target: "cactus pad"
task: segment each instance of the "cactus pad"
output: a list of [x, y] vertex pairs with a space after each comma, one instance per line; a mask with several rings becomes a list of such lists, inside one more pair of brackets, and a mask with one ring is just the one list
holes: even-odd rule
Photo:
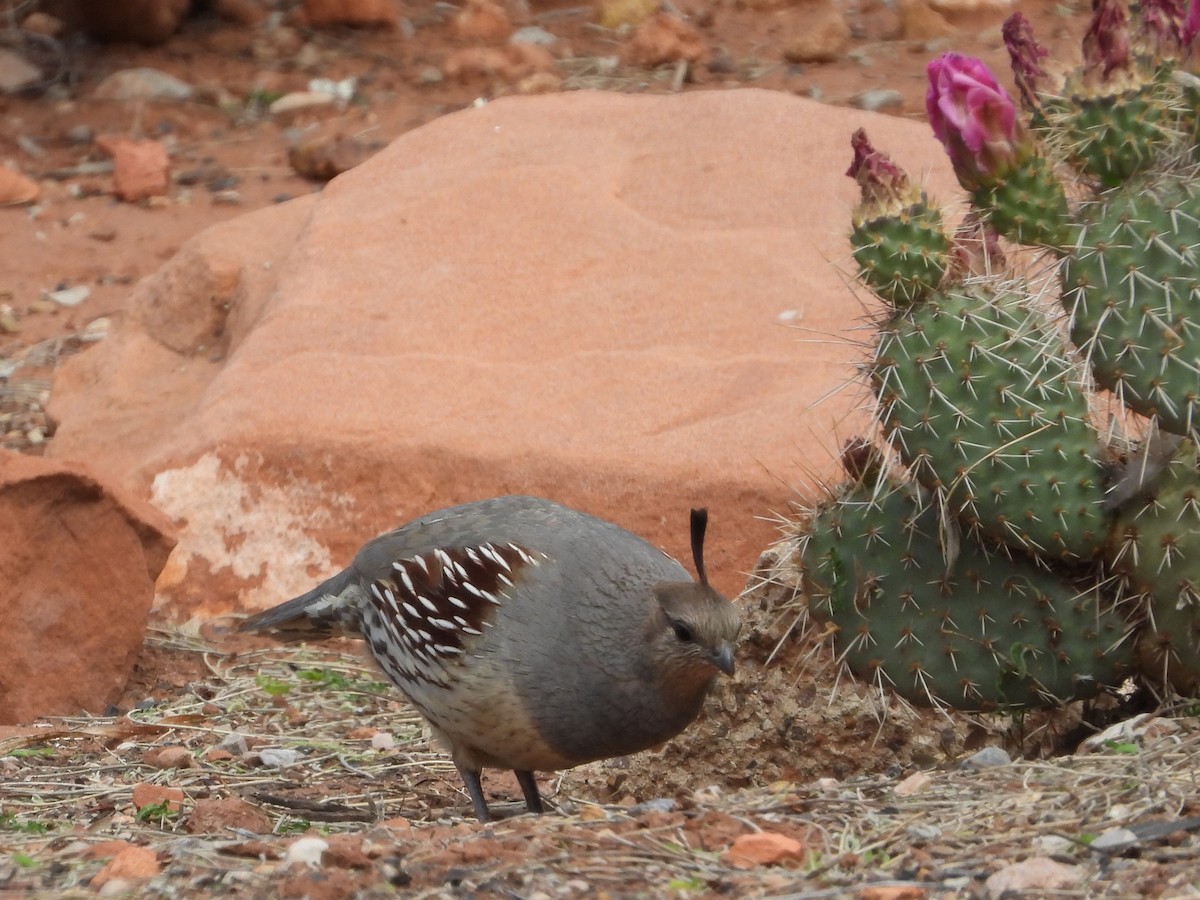
[[1121, 401], [1143, 416], [1156, 418], [1163, 429], [1186, 436], [1200, 423], [1200, 183], [1179, 177], [1165, 177], [1155, 182], [1129, 185], [1088, 206], [1076, 240], [1063, 264], [1063, 303], [1072, 317], [1071, 336], [1089, 359], [1098, 384], [1113, 390]]
[[1102, 686], [1118, 684], [1132, 654], [1122, 639], [1124, 625], [1094, 590], [1082, 592], [1024, 559], [987, 552], [968, 540], [948, 555], [939, 539], [940, 515], [913, 486], [865, 486], [861, 482], [843, 490], [815, 513], [801, 549], [803, 580], [811, 616], [837, 626], [835, 641], [840, 657], [858, 677], [889, 688], [919, 705], [945, 705], [972, 711], [1045, 706], [1094, 695]]
[[967, 529], [1021, 550], [1056, 558], [1088, 558], [1103, 545], [1107, 529], [1099, 439], [1092, 425], [1077, 363], [1064, 350], [1057, 335], [1017, 290], [975, 283], [940, 292], [896, 316], [881, 329], [875, 355], [866, 368], [878, 399], [877, 416], [887, 437], [921, 484], [938, 493]]

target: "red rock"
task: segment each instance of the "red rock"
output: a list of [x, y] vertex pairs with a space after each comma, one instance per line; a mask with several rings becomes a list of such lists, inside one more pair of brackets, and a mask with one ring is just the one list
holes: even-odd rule
[[739, 836], [722, 857], [723, 861], [736, 868], [751, 868], [762, 865], [774, 865], [803, 860], [805, 848], [803, 843], [787, 836], [772, 832], [757, 832]]
[[270, 834], [275, 826], [272, 818], [259, 808], [238, 797], [197, 800], [194, 808], [185, 824], [185, 829], [190, 833], [228, 836], [230, 832], [262, 834]]
[[557, 69], [557, 62], [546, 48], [531, 44], [522, 43], [496, 47], [474, 47], [461, 49], [450, 54], [442, 66], [445, 76], [450, 79], [464, 82], [479, 78], [490, 78], [509, 84], [515, 84], [537, 73], [554, 73]]
[[90, 845], [81, 854], [84, 859], [111, 859], [124, 850], [132, 846], [128, 841], [114, 839]]
[[399, 24], [400, 16], [395, 0], [304, 0], [303, 13], [309, 25], [313, 27], [324, 27], [336, 25], [345, 25], [375, 27], [394, 27]]
[[161, 142], [150, 140], [135, 140], [113, 135], [100, 135], [95, 140], [98, 147], [113, 157], [114, 167], [113, 179], [115, 195], [120, 199], [129, 202], [136, 202], [154, 196], [161, 196], [168, 193], [170, 181], [169, 177], [170, 159], [165, 147]]
[[142, 880], [158, 876], [160, 868], [155, 851], [147, 847], [131, 846], [121, 851], [92, 878], [88, 885], [95, 890], [110, 881], [119, 880]]
[[930, 895], [926, 889], [913, 885], [903, 886], [876, 886], [861, 888], [856, 895], [856, 900], [923, 900]]
[[508, 39], [514, 30], [513, 24], [505, 8], [494, 0], [468, 0], [467, 4], [452, 20], [452, 30], [460, 39], [490, 43], [499, 43]]
[[100, 40], [118, 42], [124, 41], [141, 43], [150, 45], [164, 42], [175, 33], [191, 5], [190, 0], [104, 0], [104, 2], [85, 2], [78, 4], [85, 30], [93, 37]]
[[141, 647], [157, 574], [161, 571], [172, 546], [170, 523], [150, 506], [107, 486], [78, 465], [0, 451], [0, 596], [0, 619], [5, 625], [0, 653], [0, 723], [27, 723], [40, 716], [103, 712], [122, 692]]
[[188, 749], [181, 746], [172, 746], [153, 751], [147, 755], [145, 762], [159, 769], [191, 768], [197, 765], [196, 761]]
[[849, 48], [851, 40], [851, 31], [840, 3], [825, 0], [805, 8], [804, 26], [796, 30], [795, 35], [784, 47], [783, 54], [786, 61], [794, 63], [825, 63], [835, 61], [843, 56]]
[[215, 0], [213, 8], [217, 15], [228, 21], [248, 27], [254, 27], [266, 20], [267, 13], [263, 6], [255, 0]]
[[651, 16], [638, 25], [622, 54], [629, 65], [651, 68], [684, 60], [693, 63], [706, 59], [709, 52], [708, 44], [695, 27], [676, 16], [666, 12], [660, 12]]
[[865, 394], [843, 387], [860, 359], [861, 306], [846, 286], [848, 212], [859, 188], [845, 172], [851, 132], [861, 125], [911, 171], [930, 172], [930, 193], [945, 203], [960, 195], [944, 152], [922, 123], [828, 106], [776, 92], [739, 90], [652, 97], [586, 92], [504, 98], [413, 130], [315, 195], [233, 219], [191, 240], [159, 273], [142, 281], [106, 341], [64, 363], [53, 384], [50, 412], [60, 424], [48, 452], [85, 458], [186, 524], [181, 543], [159, 580], [160, 601], [177, 615], [207, 615], [279, 602], [346, 564], [364, 540], [414, 515], [457, 502], [513, 491], [541, 494], [612, 519], [688, 561], [687, 507], [710, 506], [709, 571], [719, 588], [736, 594], [762, 549], [778, 537], [769, 514], [811, 499], [820, 480], [835, 475], [841, 441], [857, 431]]
[[21, 23], [22, 29], [49, 37], [56, 37], [62, 33], [66, 26], [62, 20], [45, 12], [35, 11], [26, 16]]
[[36, 201], [40, 194], [40, 188], [37, 183], [14, 170], [0, 164], [0, 207], [7, 206], [21, 205]]
[[154, 806], [165, 803], [169, 811], [178, 812], [181, 808], [184, 795], [182, 789], [150, 783], [138, 783], [132, 787], [132, 802], [135, 808], [140, 810], [148, 806]]

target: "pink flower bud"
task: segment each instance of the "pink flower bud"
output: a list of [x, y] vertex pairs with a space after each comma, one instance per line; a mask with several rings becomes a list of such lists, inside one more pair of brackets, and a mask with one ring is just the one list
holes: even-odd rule
[[1014, 103], [982, 61], [955, 53], [948, 53], [929, 63], [927, 69], [929, 84], [926, 100], [927, 113], [935, 134], [945, 147], [961, 184], [969, 191], [999, 180], [1018, 162], [1022, 151], [1028, 147], [1027, 139], [1018, 131]]
[[1040, 105], [1037, 95], [1048, 78], [1048, 74], [1042, 65], [1042, 60], [1048, 57], [1048, 52], [1034, 37], [1032, 26], [1028, 19], [1019, 11], [1012, 14], [1003, 24], [1002, 36], [1010, 56], [1015, 81], [1021, 94], [1023, 104], [1028, 109], [1038, 109]]

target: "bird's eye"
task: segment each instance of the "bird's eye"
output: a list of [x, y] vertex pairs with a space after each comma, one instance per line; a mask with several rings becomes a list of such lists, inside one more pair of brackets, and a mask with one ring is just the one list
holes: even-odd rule
[[675, 622], [671, 624], [676, 638], [682, 642], [692, 642], [694, 639], [694, 633], [687, 625], [681, 622]]

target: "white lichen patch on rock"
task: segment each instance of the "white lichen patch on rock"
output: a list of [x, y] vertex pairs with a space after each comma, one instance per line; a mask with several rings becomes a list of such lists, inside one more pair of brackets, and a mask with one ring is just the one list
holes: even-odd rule
[[231, 605], [252, 608], [269, 605], [294, 596], [335, 571], [328, 548], [310, 534], [331, 524], [336, 513], [348, 509], [355, 501], [350, 495], [330, 493], [321, 485], [298, 477], [281, 484], [269, 484], [246, 453], [238, 456], [230, 465], [214, 452], [208, 452], [186, 467], [164, 470], [154, 478], [151, 489], [152, 503], [175, 520], [186, 520], [187, 528], [156, 585], [156, 607], [162, 607], [176, 600], [173, 589], [196, 576], [194, 561], [206, 566], [211, 577], [208, 581], [220, 594], [199, 605], [227, 611]]

